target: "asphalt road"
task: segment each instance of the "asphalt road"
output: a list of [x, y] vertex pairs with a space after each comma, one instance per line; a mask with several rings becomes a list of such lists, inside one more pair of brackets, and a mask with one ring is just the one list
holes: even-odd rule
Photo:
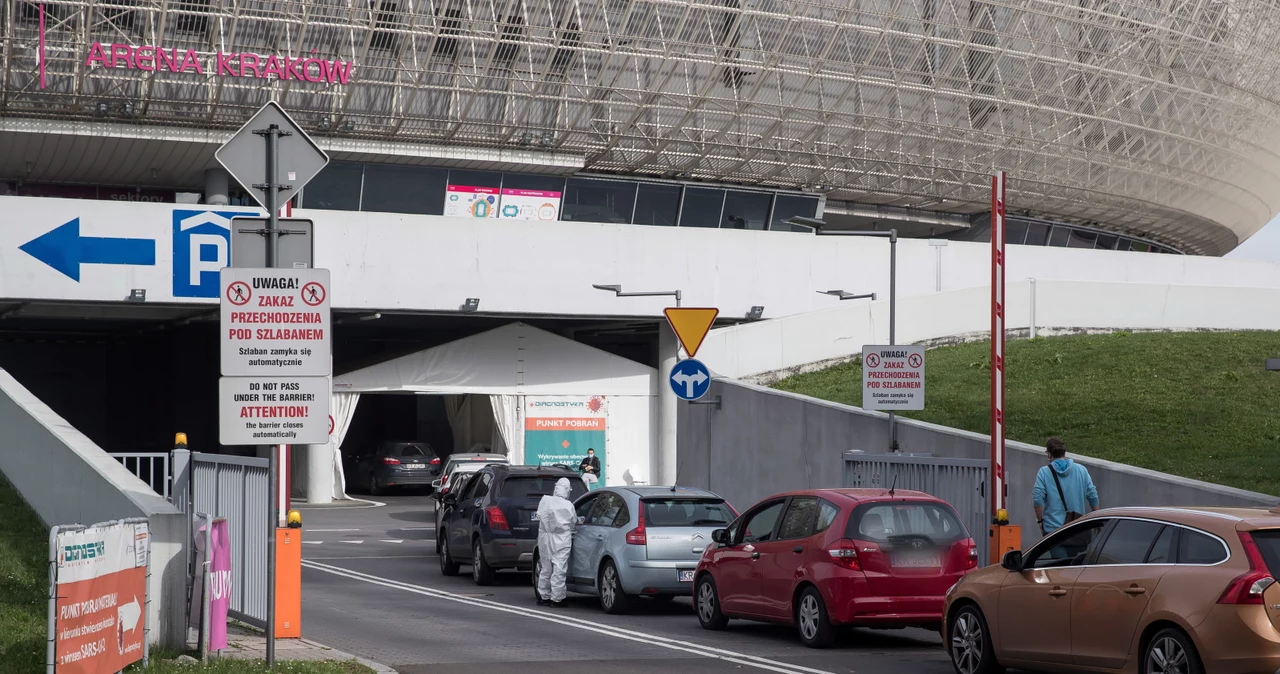
[[466, 566], [458, 577], [442, 577], [434, 550], [434, 501], [426, 496], [381, 496], [381, 507], [304, 507], [303, 634], [309, 639], [392, 666], [403, 674], [456, 673], [460, 664], [493, 666], [492, 671], [519, 671], [523, 674], [612, 674], [685, 671], [718, 672], [778, 672], [784, 674], [944, 674], [952, 672], [937, 634], [920, 630], [873, 631], [857, 629], [844, 634], [832, 649], [812, 650], [801, 645], [793, 629], [734, 620], [724, 633], [701, 630], [688, 598], [665, 604], [644, 601], [631, 616], [604, 615], [594, 597], [570, 595], [568, 608], [536, 608], [528, 574], [501, 573], [496, 587], [475, 587]]

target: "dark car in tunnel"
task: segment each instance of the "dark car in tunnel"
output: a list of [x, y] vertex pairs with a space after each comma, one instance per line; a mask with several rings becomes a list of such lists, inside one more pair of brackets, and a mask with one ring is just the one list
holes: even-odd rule
[[442, 513], [438, 530], [440, 567], [443, 575], [456, 575], [461, 564], [471, 564], [473, 579], [479, 586], [492, 584], [499, 569], [531, 570], [538, 532], [537, 511], [541, 497], [552, 494], [556, 481], [567, 477], [571, 486], [570, 501], [575, 500], [587, 492], [586, 484], [574, 470], [558, 467], [514, 466], [494, 463], [478, 471], [458, 490], [451, 490], [441, 501]]
[[405, 441], [386, 441], [373, 448], [351, 455], [344, 467], [348, 484], [355, 490], [365, 491], [371, 495], [379, 495], [389, 489], [403, 487], [414, 487], [430, 489], [432, 482], [440, 475], [441, 459], [428, 443]]

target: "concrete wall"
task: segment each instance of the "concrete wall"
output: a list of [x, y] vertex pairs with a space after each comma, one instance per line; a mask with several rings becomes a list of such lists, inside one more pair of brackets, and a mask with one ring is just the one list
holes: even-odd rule
[[[1026, 330], [1034, 323], [1043, 334], [1093, 329], [1104, 330], [1280, 330], [1280, 288], [1138, 283], [1022, 279], [1006, 285], [1007, 316], [1010, 330]], [[782, 376], [851, 357], [866, 344], [888, 344], [889, 303], [883, 295], [876, 301], [847, 301], [840, 307], [713, 330], [699, 351], [698, 357], [719, 376], [769, 381], [762, 374]], [[988, 337], [990, 329], [990, 285], [899, 298], [897, 310], [897, 340], [900, 345], [967, 336]]]
[[187, 517], [40, 401], [7, 372], [0, 369], [0, 470], [47, 525], [90, 524], [122, 518], [147, 517], [150, 523], [151, 543], [150, 621], [152, 642], [179, 648], [185, 643], [186, 559], [183, 547], [189, 537]]
[[[458, 312], [468, 297], [480, 298], [479, 312], [527, 315], [660, 317], [670, 297], [622, 298], [592, 288], [592, 284], [622, 284], [626, 291], [682, 290], [684, 306], [716, 306], [724, 317], [744, 317], [753, 305], [761, 305], [770, 318], [840, 306], [840, 300], [814, 291], [888, 292], [889, 243], [885, 240], [778, 232], [661, 227], [575, 222], [537, 222], [298, 209], [295, 216], [314, 220], [316, 265], [332, 271], [334, 309]], [[201, 259], [210, 252], [224, 252], [217, 240], [229, 236], [229, 216], [258, 213], [257, 209], [224, 207], [215, 212], [199, 206], [0, 196], [0, 211], [9, 216], [0, 233], [0, 298], [78, 300], [120, 303], [134, 289], [146, 289], [148, 303], [214, 304], [218, 296], [217, 270], [226, 259]], [[1280, 264], [1206, 257], [1013, 245], [1008, 250], [1009, 279], [1038, 278], [1071, 281], [1280, 288]], [[903, 240], [898, 244], [898, 291], [904, 297], [990, 284], [990, 245], [954, 241], [938, 248], [921, 239]], [[78, 217], [81, 237], [132, 237], [155, 242], [154, 265], [81, 264], [78, 282], [21, 250], [20, 246]]]
[[[727, 498], [739, 511], [772, 494], [793, 489], [842, 486], [843, 452], [856, 448], [872, 453], [887, 451], [888, 439], [887, 415], [717, 377], [704, 401], [721, 396], [721, 406], [680, 404], [678, 444], [678, 484], [709, 489]], [[1098, 489], [1102, 506], [1174, 505], [1195, 506], [1274, 506], [1280, 498], [1075, 455], [1069, 455], [1088, 468]], [[940, 457], [990, 458], [989, 436], [899, 418], [898, 438], [902, 451], [930, 453]], [[1023, 547], [1039, 539], [1030, 496], [1036, 472], [1046, 461], [1043, 448], [1015, 442], [1007, 442], [1008, 502], [1012, 523], [1023, 526]]]

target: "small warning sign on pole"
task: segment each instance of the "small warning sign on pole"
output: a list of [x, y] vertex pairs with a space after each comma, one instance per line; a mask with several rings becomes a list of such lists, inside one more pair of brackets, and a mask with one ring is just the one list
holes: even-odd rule
[[328, 269], [264, 269], [227, 267], [221, 270], [222, 287], [221, 316], [221, 371], [224, 376], [327, 376], [331, 374], [331, 318], [329, 291], [330, 275]]
[[863, 345], [863, 408], [871, 410], [896, 411], [924, 410], [925, 388], [924, 366], [925, 349], [921, 346]]
[[226, 445], [321, 444], [328, 442], [330, 431], [329, 401], [330, 385], [328, 377], [222, 377], [219, 383], [220, 413], [220, 443]]

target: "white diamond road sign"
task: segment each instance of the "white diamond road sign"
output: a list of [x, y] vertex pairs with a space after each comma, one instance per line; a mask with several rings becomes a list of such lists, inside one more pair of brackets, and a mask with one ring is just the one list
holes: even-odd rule
[[863, 345], [863, 387], [862, 408], [871, 410], [894, 411], [916, 411], [924, 409], [925, 397], [925, 382], [924, 371], [925, 349], [921, 346]]
[[225, 445], [325, 444], [329, 438], [329, 400], [331, 389], [330, 378], [326, 376], [314, 377], [222, 377], [219, 382], [220, 422], [219, 442]]
[[226, 267], [220, 270], [221, 350], [221, 375], [226, 376], [329, 376], [332, 368], [331, 347], [330, 274], [328, 269], [263, 269]]
[[[287, 189], [279, 190], [277, 203], [282, 206], [300, 191], [303, 186], [327, 165], [329, 158], [291, 117], [276, 102], [272, 101], [264, 105], [249, 121], [215, 152], [215, 158], [263, 208], [267, 208], [266, 190], [256, 186], [272, 182], [281, 185], [288, 185]], [[281, 136], [278, 141], [278, 153], [274, 180], [268, 182], [266, 172], [267, 138], [253, 132], [267, 129], [272, 123], [291, 135]]]

